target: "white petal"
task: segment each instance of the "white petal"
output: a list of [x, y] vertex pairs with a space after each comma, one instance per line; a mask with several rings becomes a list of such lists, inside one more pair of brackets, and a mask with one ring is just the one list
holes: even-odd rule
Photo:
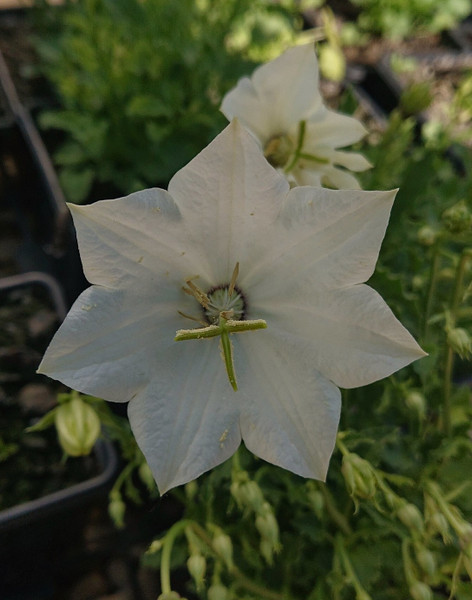
[[277, 242], [273, 224], [289, 189], [287, 181], [270, 166], [264, 158], [256, 141], [237, 121], [233, 121], [215, 140], [186, 166], [174, 176], [169, 185], [169, 191], [178, 205], [187, 228], [184, 234], [188, 244], [199, 257], [197, 274], [201, 277], [201, 281], [214, 285], [228, 283], [237, 260], [240, 264], [240, 271], [244, 272], [262, 256], [272, 253], [273, 245]]
[[194, 252], [189, 252], [188, 242], [180, 212], [168, 192], [160, 189], [151, 189], [135, 193], [123, 198], [97, 202], [88, 206], [70, 205], [77, 233], [80, 252], [85, 274], [90, 282], [114, 288], [133, 288], [139, 283], [142, 292], [153, 289], [177, 270], [192, 273], [192, 261], [199, 261]]
[[229, 92], [223, 100], [221, 110], [229, 120], [236, 117], [256, 135], [264, 145], [270, 137], [286, 133], [301, 120], [305, 119], [322, 104], [318, 86], [318, 65], [313, 46], [309, 45], [299, 46], [290, 49], [274, 60], [256, 69], [251, 77], [240, 80], [236, 88]]
[[320, 188], [296, 187], [289, 192], [274, 228], [278, 242], [268, 259], [257, 261], [249, 271], [241, 272], [240, 286], [251, 291], [250, 305], [270, 306], [274, 298], [292, 298], [297, 294], [309, 297], [320, 290], [342, 288], [365, 281], [372, 275], [387, 225], [392, 204], [396, 192], [339, 191]]
[[355, 118], [331, 111], [323, 107], [311, 116], [306, 126], [306, 135], [305, 142], [303, 147], [305, 151], [316, 155], [320, 148], [337, 148], [350, 145], [360, 140], [366, 135], [367, 131], [363, 125]]
[[294, 297], [293, 303], [274, 300], [271, 310], [272, 315], [265, 314], [267, 324], [282, 341], [300, 348], [312, 365], [337, 385], [347, 388], [362, 386], [387, 376], [425, 355], [408, 331], [403, 327], [383, 300], [373, 289], [365, 285], [358, 285], [350, 288], [315, 294], [311, 297]]
[[180, 300], [178, 290], [169, 289], [159, 303], [140, 293], [139, 289], [126, 292], [113, 290], [93, 285], [80, 295], [53, 339], [39, 367], [39, 371], [59, 380], [74, 389], [112, 401], [126, 402], [155, 375], [158, 356], [177, 344], [173, 340], [176, 330], [181, 327], [183, 319], [177, 314], [177, 306], [184, 306], [185, 299]]
[[361, 172], [368, 169], [372, 167], [372, 164], [361, 154], [353, 152], [334, 151], [328, 155], [331, 161], [335, 164], [346, 168], [355, 172]]
[[317, 372], [303, 351], [303, 347], [289, 344], [274, 335], [269, 325], [269, 330], [241, 334], [235, 354], [235, 368], [238, 377], [238, 361], [244, 365], [239, 377], [242, 402], [241, 429], [243, 439], [249, 450], [270, 463], [278, 465], [304, 477], [311, 477], [324, 480], [335, 442], [340, 412], [340, 392], [333, 384]]
[[324, 184], [337, 189], [348, 190], [360, 190], [361, 186], [355, 176], [343, 169], [332, 167], [326, 167], [322, 173], [322, 180]]
[[174, 342], [176, 346], [181, 346], [184, 353], [177, 356], [176, 351], [161, 355], [159, 369], [149, 385], [138, 394], [129, 405], [128, 413], [134, 435], [154, 475], [161, 494], [176, 486], [190, 481], [229, 458], [237, 449], [241, 440], [239, 421], [240, 405], [237, 394], [230, 385], [220, 353], [217, 339]]

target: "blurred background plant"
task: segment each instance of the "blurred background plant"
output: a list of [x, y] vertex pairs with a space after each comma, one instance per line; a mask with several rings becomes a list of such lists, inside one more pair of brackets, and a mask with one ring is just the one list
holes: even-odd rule
[[41, 68], [57, 92], [60, 109], [44, 112], [40, 118], [41, 127], [65, 131], [65, 140], [54, 155], [60, 171], [60, 179], [68, 199], [74, 202], [84, 202], [94, 184], [107, 184], [107, 191], [126, 194], [153, 185], [166, 185], [171, 176], [205, 146], [226, 123], [218, 108], [222, 97], [257, 62], [269, 59], [294, 42], [303, 24], [295, 2], [274, 3], [267, 0], [182, 0], [175, 2], [128, 0], [84, 0], [80, 2], [68, 2], [57, 11], [38, 5], [36, 46], [41, 60]]

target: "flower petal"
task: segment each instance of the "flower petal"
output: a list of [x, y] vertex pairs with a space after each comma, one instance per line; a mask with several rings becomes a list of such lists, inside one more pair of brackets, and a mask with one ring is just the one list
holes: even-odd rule
[[158, 373], [147, 387], [138, 393], [129, 406], [128, 413], [134, 435], [153, 473], [161, 494], [176, 486], [190, 481], [229, 458], [237, 449], [241, 440], [239, 421], [240, 403], [228, 380], [216, 339], [175, 342], [176, 346], [182, 347], [183, 353], [172, 352], [159, 355]]
[[190, 275], [193, 271], [190, 260], [198, 261], [199, 257], [189, 250], [180, 213], [174, 201], [167, 191], [160, 189], [149, 189], [119, 199], [102, 201], [87, 206], [69, 205], [77, 232], [78, 242], [85, 275], [90, 282], [114, 288], [133, 288], [139, 280], [142, 294], [154, 288], [178, 269], [180, 275], [183, 268]]
[[355, 172], [361, 172], [368, 169], [372, 167], [372, 164], [361, 154], [353, 152], [334, 151], [328, 155], [333, 164], [341, 166]]
[[318, 87], [318, 65], [313, 46], [310, 44], [291, 48], [274, 60], [257, 68], [250, 79], [246, 78], [241, 79], [235, 88], [224, 97], [221, 109], [224, 115], [230, 120], [236, 117], [258, 137], [263, 145], [273, 136], [288, 133], [291, 128], [301, 120], [305, 119], [320, 106], [322, 102]]
[[331, 166], [323, 169], [322, 176], [322, 180], [324, 184], [336, 189], [355, 190], [360, 190], [361, 186], [355, 176], [345, 170]]
[[258, 307], [270, 306], [274, 299], [287, 298], [291, 299], [298, 294], [307, 298], [321, 290], [342, 288], [365, 281], [372, 275], [387, 225], [395, 191], [379, 192], [331, 190], [321, 188], [297, 187], [289, 192], [274, 228], [278, 242], [267, 259], [260, 258], [247, 272], [241, 272], [240, 284], [251, 291], [251, 304]]
[[57, 332], [45, 354], [38, 371], [58, 380], [79, 391], [100, 397], [109, 401], [126, 402], [155, 375], [157, 355], [168, 352], [169, 346], [177, 344], [173, 340], [176, 330], [183, 325], [175, 307], [186, 301], [176, 297], [179, 291], [169, 288], [159, 302], [153, 302], [151, 297], [142, 294], [140, 289], [124, 291], [92, 286], [83, 292], [75, 302], [66, 319]]
[[245, 335], [238, 339], [238, 347], [235, 351], [235, 366], [238, 374], [238, 363], [245, 365], [239, 378], [242, 404], [241, 425], [242, 437], [249, 450], [270, 463], [283, 467], [299, 475], [324, 480], [334, 446], [339, 419], [341, 402], [339, 390], [316, 370], [301, 346], [288, 344], [277, 335], [269, 323], [269, 329]]
[[426, 355], [396, 317], [378, 293], [367, 285], [358, 285], [350, 288], [324, 292], [307, 297], [295, 296], [291, 304], [287, 301], [273, 302], [269, 314], [264, 315], [268, 325], [281, 340], [301, 349], [312, 365], [337, 385], [346, 388], [363, 386], [388, 376], [414, 361]]
[[306, 125], [306, 135], [303, 150], [309, 153], [318, 154], [319, 150], [325, 148], [337, 148], [350, 145], [360, 140], [366, 135], [367, 131], [363, 125], [355, 118], [329, 110], [323, 106], [312, 115]]
[[261, 256], [272, 252], [272, 246], [276, 241], [273, 224], [289, 189], [287, 181], [270, 166], [264, 158], [254, 137], [237, 121], [233, 121], [210, 145], [174, 176], [169, 185], [169, 191], [176, 202], [187, 225], [185, 233], [186, 242], [199, 259], [197, 274], [212, 286], [228, 283], [236, 262], [239, 261], [242, 273]]

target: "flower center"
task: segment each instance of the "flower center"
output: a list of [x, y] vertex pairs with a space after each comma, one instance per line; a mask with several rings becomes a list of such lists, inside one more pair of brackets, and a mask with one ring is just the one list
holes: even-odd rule
[[264, 156], [273, 167], [278, 168], [283, 168], [287, 165], [295, 147], [291, 138], [287, 135], [276, 135], [269, 139], [264, 149]]
[[302, 151], [305, 140], [306, 130], [306, 121], [303, 120], [298, 123], [298, 130], [295, 143], [292, 138], [286, 134], [277, 135], [269, 139], [264, 148], [264, 155], [270, 164], [276, 168], [282, 168], [286, 174], [291, 173], [301, 159], [312, 163], [327, 164], [330, 162], [327, 158]]
[[245, 301], [241, 290], [235, 286], [230, 291], [230, 284], [223, 286], [218, 286], [207, 292], [208, 304], [206, 307], [202, 305], [204, 316], [209, 324], [217, 324], [221, 313], [230, 313], [233, 320], [243, 320], [245, 313]]
[[204, 311], [205, 322], [180, 312], [181, 316], [200, 322], [204, 327], [186, 330], [182, 329], [176, 332], [175, 341], [196, 340], [220, 336], [221, 349], [229, 381], [234, 390], [238, 390], [234, 369], [232, 344], [230, 338], [231, 334], [260, 329], [264, 329], [268, 326], [264, 320], [244, 320], [246, 305], [244, 297], [240, 289], [235, 285], [239, 272], [239, 263], [237, 263], [229, 284], [212, 288], [206, 293], [196, 286], [191, 279], [186, 281], [187, 287], [182, 288], [185, 293], [195, 298]]

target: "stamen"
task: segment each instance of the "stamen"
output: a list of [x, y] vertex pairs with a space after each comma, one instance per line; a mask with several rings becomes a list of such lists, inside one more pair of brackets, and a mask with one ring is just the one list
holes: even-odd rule
[[205, 327], [207, 324], [206, 322], [202, 320], [187, 314], [183, 312], [178, 310], [178, 314], [183, 317], [191, 320], [196, 322]]
[[204, 307], [202, 308], [207, 308], [210, 302], [208, 296], [190, 280], [187, 280], [186, 283], [188, 286], [188, 288], [183, 287], [182, 289], [186, 294], [191, 295]]
[[232, 294], [233, 294], [236, 283], [236, 280], [239, 274], [239, 262], [237, 262], [233, 271], [233, 272], [230, 284], [228, 290], [228, 294], [231, 299]]

